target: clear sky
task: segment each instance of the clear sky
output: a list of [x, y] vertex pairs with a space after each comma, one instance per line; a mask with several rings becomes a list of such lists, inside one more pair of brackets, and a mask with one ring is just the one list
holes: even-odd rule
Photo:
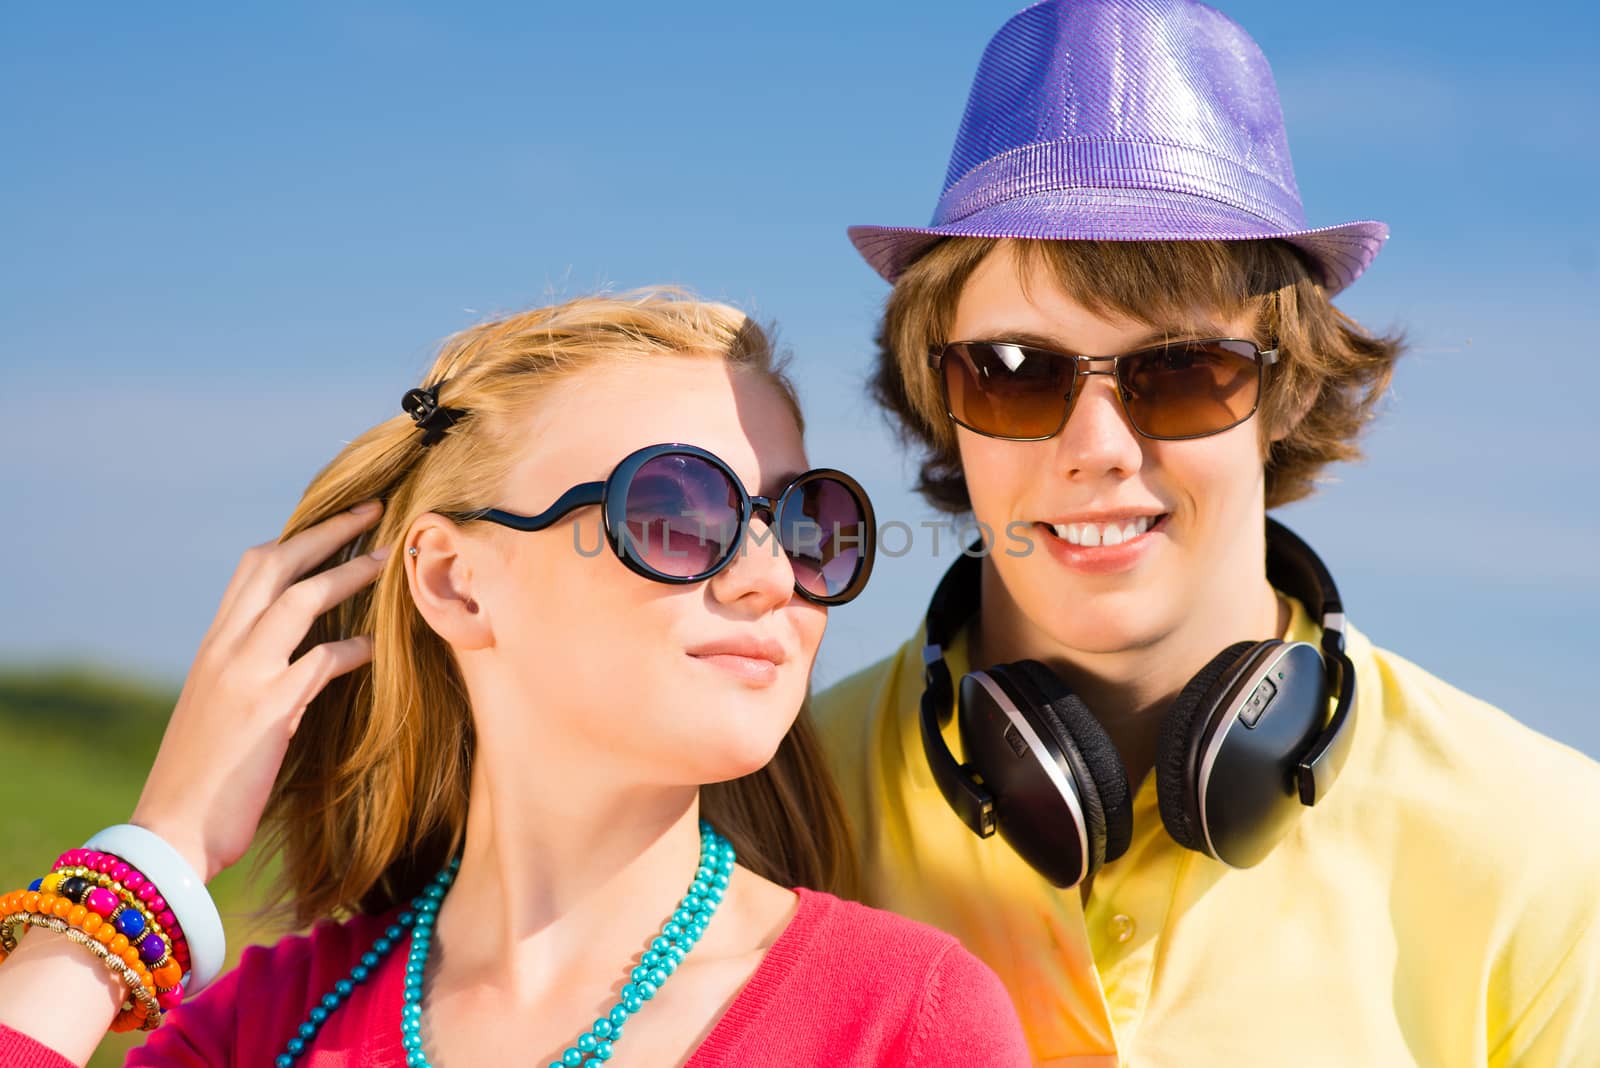
[[[0, 662], [89, 659], [157, 679], [180, 680], [242, 549], [274, 536], [309, 476], [361, 429], [394, 413], [440, 338], [483, 317], [601, 288], [679, 282], [779, 322], [808, 411], [812, 460], [856, 472], [887, 519], [932, 517], [906, 490], [912, 474], [861, 388], [885, 285], [856, 256], [843, 234], [848, 223], [924, 224], [930, 216], [978, 55], [1016, 2], [812, 2], [808, 4], [513, 4], [33, 5], [9, 9], [0, 45], [0, 359], [3, 370]], [[1591, 672], [1599, 597], [1600, 213], [1596, 206], [1600, 97], [1593, 59], [1600, 19], [1586, 4], [1249, 3], [1220, 5], [1257, 38], [1278, 76], [1301, 191], [1313, 226], [1373, 217], [1392, 224], [1390, 244], [1339, 305], [1378, 330], [1404, 326], [1413, 342], [1362, 465], [1344, 467], [1318, 498], [1281, 514], [1323, 553], [1339, 580], [1351, 619], [1376, 640], [1563, 741], [1600, 756], [1600, 723]], [[952, 549], [881, 560], [867, 595], [833, 615], [817, 671], [824, 684], [886, 653], [913, 630]]]

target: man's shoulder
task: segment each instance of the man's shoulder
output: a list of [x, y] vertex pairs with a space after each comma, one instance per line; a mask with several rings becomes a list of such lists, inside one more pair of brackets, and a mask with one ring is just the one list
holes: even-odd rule
[[1586, 755], [1527, 726], [1505, 710], [1455, 686], [1403, 656], [1375, 646], [1370, 650], [1374, 677], [1381, 690], [1382, 732], [1388, 742], [1404, 739], [1409, 757], [1449, 778], [1462, 778], [1475, 794], [1500, 800], [1530, 796], [1600, 803], [1600, 764]]
[[1414, 819], [1414, 830], [1459, 839], [1460, 847], [1499, 861], [1507, 877], [1537, 880], [1561, 877], [1600, 894], [1600, 764], [1582, 753], [1534, 730], [1506, 711], [1452, 685], [1403, 656], [1372, 646], [1363, 684], [1378, 688], [1379, 701], [1360, 701], [1378, 713], [1365, 746], [1365, 787]]

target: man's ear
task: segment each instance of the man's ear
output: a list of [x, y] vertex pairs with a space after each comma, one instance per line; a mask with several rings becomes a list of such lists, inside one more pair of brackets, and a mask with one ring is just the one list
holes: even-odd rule
[[1296, 430], [1311, 410], [1317, 399], [1317, 394], [1313, 391], [1306, 391], [1304, 396], [1283, 397], [1282, 406], [1269, 433], [1268, 440], [1269, 445], [1283, 440]]
[[481, 547], [466, 538], [459, 526], [440, 516], [430, 513], [418, 518], [405, 539], [404, 563], [411, 595], [421, 615], [430, 627], [453, 648], [464, 650], [487, 648], [494, 644], [492, 627], [486, 611], [473, 595], [474, 561]]

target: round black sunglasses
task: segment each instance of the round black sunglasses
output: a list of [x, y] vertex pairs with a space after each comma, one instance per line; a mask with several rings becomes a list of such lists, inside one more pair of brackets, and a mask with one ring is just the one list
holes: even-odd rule
[[601, 506], [605, 537], [615, 555], [630, 569], [647, 578], [668, 584], [689, 584], [707, 580], [728, 566], [747, 543], [745, 534], [754, 515], [761, 514], [771, 533], [750, 536], [757, 546], [770, 537], [784, 550], [794, 572], [796, 592], [811, 602], [833, 606], [853, 600], [865, 586], [874, 562], [876, 527], [873, 509], [865, 491], [851, 476], [834, 469], [812, 469], [794, 477], [775, 498], [750, 495], [729, 465], [709, 451], [683, 443], [663, 443], [642, 448], [624, 458], [604, 481], [581, 483], [564, 492], [549, 509], [530, 517], [490, 507], [449, 516], [460, 522], [484, 520], [522, 531], [543, 531], [580, 507]]

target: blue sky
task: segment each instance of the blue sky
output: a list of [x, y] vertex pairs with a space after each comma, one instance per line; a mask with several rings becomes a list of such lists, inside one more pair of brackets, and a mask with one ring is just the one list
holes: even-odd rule
[[[885, 285], [855, 256], [842, 231], [853, 222], [922, 224], [930, 215], [981, 47], [1018, 4], [965, 3], [492, 5], [288, 4], [255, 7], [44, 5], [9, 12], [0, 50], [0, 351], [8, 402], [0, 428], [0, 552], [10, 564], [0, 616], [0, 662], [88, 659], [158, 679], [180, 680], [242, 548], [274, 535], [308, 477], [354, 433], [393, 412], [441, 337], [486, 316], [596, 289], [676, 282], [778, 321], [808, 410], [812, 459], [856, 472], [884, 514], [913, 523], [932, 516], [905, 489], [912, 473], [861, 390]], [[1341, 468], [1320, 497], [1282, 512], [1333, 566], [1353, 621], [1376, 640], [1563, 741], [1600, 756], [1600, 722], [1588, 677], [1600, 588], [1599, 358], [1600, 214], [1594, 202], [1600, 96], [1592, 58], [1600, 17], [1580, 5], [1453, 5], [1444, 19], [1408, 4], [1221, 4], [1258, 39], [1278, 77], [1301, 191], [1313, 225], [1380, 217], [1395, 236], [1340, 306], [1374, 328], [1405, 327], [1413, 341], [1362, 464]], [[825, 683], [884, 654], [914, 627], [949, 550], [881, 560], [867, 595], [833, 615], [817, 671]]]

